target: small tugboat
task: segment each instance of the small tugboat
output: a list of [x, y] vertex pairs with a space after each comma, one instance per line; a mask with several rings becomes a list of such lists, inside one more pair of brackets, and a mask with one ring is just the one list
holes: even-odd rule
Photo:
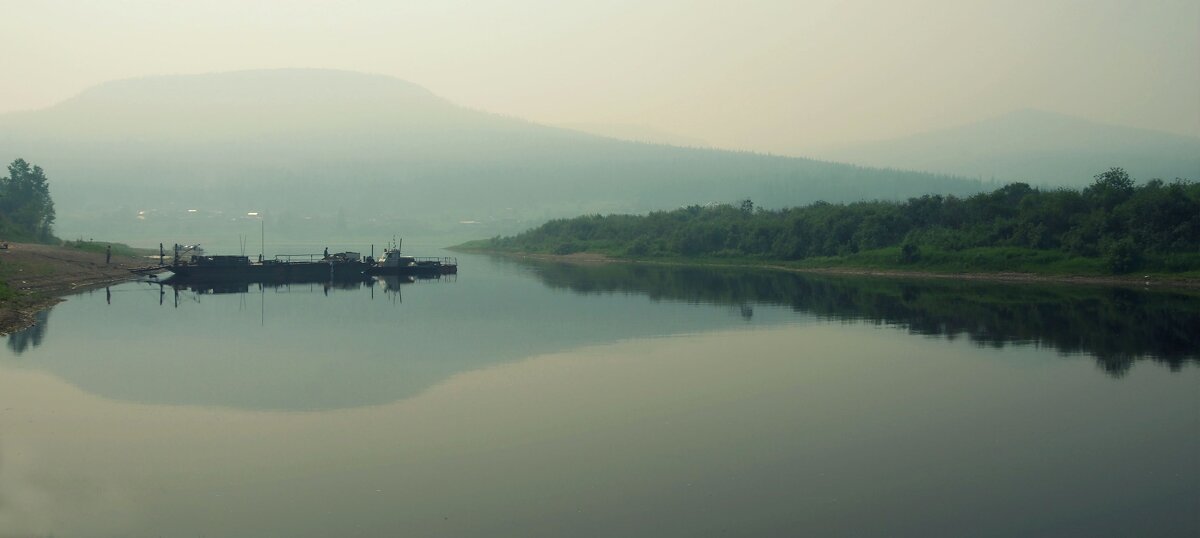
[[452, 257], [418, 257], [402, 255], [400, 248], [401, 243], [393, 240], [392, 244], [384, 250], [382, 257], [369, 266], [367, 273], [373, 275], [408, 275], [422, 277], [431, 277], [440, 275], [457, 273], [457, 259]]

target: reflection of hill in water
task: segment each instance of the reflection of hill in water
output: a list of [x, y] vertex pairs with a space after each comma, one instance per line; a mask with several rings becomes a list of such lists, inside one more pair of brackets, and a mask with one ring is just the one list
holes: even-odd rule
[[[31, 331], [10, 336], [12, 345], [22, 342], [24, 353], [0, 352], [0, 366], [43, 370], [85, 391], [108, 399], [151, 404], [219, 406], [243, 409], [304, 411], [380, 405], [415, 396], [455, 375], [547, 353], [631, 339], [722, 329], [746, 324], [734, 311], [676, 303], [650, 304], [639, 298], [585, 298], [549, 289], [524, 268], [498, 267], [485, 257], [472, 257], [468, 276], [430, 281], [383, 278], [373, 286], [298, 285], [233, 287], [187, 286], [178, 289], [135, 283], [113, 286], [111, 304], [103, 292], [86, 292], [54, 307], [53, 323], [38, 346]], [[776, 312], [774, 318], [789, 319], [787, 312]]]
[[169, 287], [164, 298], [156, 285], [124, 284], [105, 292], [78, 295], [43, 315], [38, 326], [12, 335], [0, 353], [0, 366], [46, 371], [88, 392], [108, 399], [155, 404], [220, 406], [247, 409], [304, 411], [384, 404], [411, 397], [455, 375], [537, 355], [626, 340], [822, 318], [896, 324], [917, 333], [955, 337], [963, 334], [980, 345], [1001, 347], [1011, 343], [1035, 343], [1067, 352], [1090, 352], [1105, 370], [1118, 377], [1143, 357], [1176, 368], [1197, 360], [1200, 299], [1182, 294], [1114, 289], [816, 277], [766, 271], [720, 270], [617, 264], [586, 266], [519, 262], [471, 256], [466, 274], [448, 281], [407, 283], [393, 280], [370, 286], [303, 285], [238, 293], [216, 293], [216, 289], [183, 290], [177, 302]]
[[918, 334], [953, 338], [963, 335], [980, 345], [999, 347], [1014, 343], [1031, 343], [1051, 347], [1063, 353], [1090, 353], [1109, 374], [1122, 375], [1137, 359], [1148, 358], [1176, 370], [1186, 363], [1200, 361], [1200, 297], [1175, 292], [1096, 287], [947, 281], [813, 276], [770, 271], [725, 270], [631, 264], [581, 265], [538, 263], [536, 273], [549, 286], [585, 294], [618, 292], [647, 294], [652, 299], [749, 306], [756, 304], [782, 305], [827, 318], [869, 321], [903, 326]]

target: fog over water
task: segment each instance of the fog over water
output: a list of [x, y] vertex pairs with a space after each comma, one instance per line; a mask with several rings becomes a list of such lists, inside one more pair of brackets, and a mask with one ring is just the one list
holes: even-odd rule
[[641, 125], [726, 148], [804, 156], [834, 145], [893, 137], [964, 124], [1019, 109], [1035, 108], [1118, 124], [1200, 137], [1200, 70], [1196, 69], [1200, 45], [1200, 6], [1191, 1], [1059, 0], [1031, 3], [931, 0], [899, 3], [875, 0], [798, 2], [782, 0], [756, 2], [618, 1], [586, 5], [543, 1], [399, 3], [376, 0], [337, 3], [218, 0], [201, 5], [137, 1], [110, 3], [4, 0], [0, 30], [0, 68], [0, 112], [48, 107], [104, 81], [151, 75], [291, 67], [333, 68], [384, 74], [417, 83], [460, 105], [549, 124]]

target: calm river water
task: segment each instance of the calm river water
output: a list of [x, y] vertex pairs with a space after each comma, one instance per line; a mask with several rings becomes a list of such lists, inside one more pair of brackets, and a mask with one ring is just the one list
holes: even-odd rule
[[461, 275], [443, 280], [209, 290], [129, 283], [72, 297], [44, 314], [39, 326], [10, 336], [0, 351], [0, 536], [1197, 536], [1200, 521], [1200, 298], [1187, 294], [1149, 290], [858, 279], [630, 265], [573, 266], [460, 255]]

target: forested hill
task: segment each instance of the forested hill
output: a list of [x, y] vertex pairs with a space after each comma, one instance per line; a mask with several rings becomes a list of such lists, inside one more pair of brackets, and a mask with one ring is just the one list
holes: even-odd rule
[[1053, 272], [1125, 272], [1142, 269], [1169, 272], [1200, 271], [1200, 182], [1152, 180], [1137, 186], [1125, 171], [1116, 167], [1095, 177], [1094, 184], [1081, 190], [1040, 190], [1023, 183], [1012, 183], [994, 191], [966, 197], [927, 195], [902, 201], [878, 201], [835, 204], [820, 202], [798, 207], [774, 210], [758, 208], [748, 199], [739, 204], [701, 205], [640, 215], [591, 215], [551, 221], [521, 234], [470, 243], [464, 247], [563, 254], [585, 251], [636, 257], [745, 258], [794, 261], [816, 259], [835, 264], [845, 260], [872, 265], [892, 265], [955, 270], [1047, 270]]
[[[207, 226], [232, 226], [236, 216], [254, 212], [264, 215], [275, 236], [291, 234], [314, 240], [401, 234], [426, 237], [453, 230], [463, 237], [515, 232], [550, 218], [597, 212], [643, 212], [691, 203], [751, 198], [775, 208], [820, 200], [839, 201], [904, 198], [928, 192], [963, 195], [991, 188], [976, 181], [935, 174], [878, 169], [789, 157], [627, 142], [459, 107], [414, 84], [386, 76], [327, 70], [265, 70], [199, 75], [152, 77], [106, 83], [49, 109], [0, 115], [0, 151], [33, 160], [55, 171], [55, 196], [59, 210], [59, 228], [65, 235], [110, 233], [128, 239], [151, 236], [155, 242]], [[217, 233], [236, 238], [238, 230]]]

